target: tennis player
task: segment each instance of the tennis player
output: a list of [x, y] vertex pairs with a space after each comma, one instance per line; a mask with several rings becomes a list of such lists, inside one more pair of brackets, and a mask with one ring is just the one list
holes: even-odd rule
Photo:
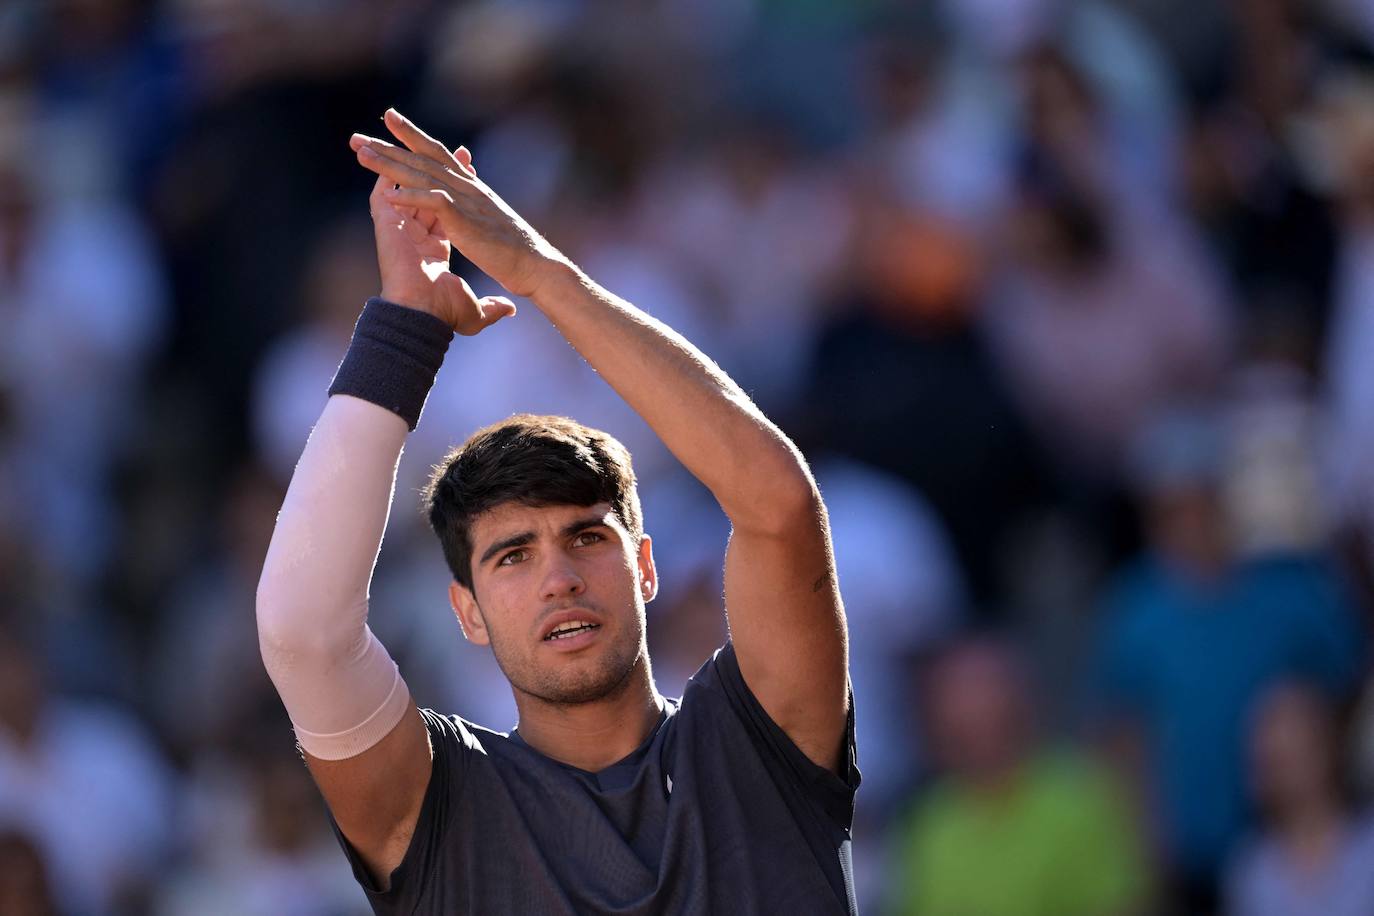
[[[452, 152], [391, 109], [383, 119], [396, 142], [354, 134], [350, 142], [359, 163], [379, 176], [371, 197], [382, 292], [366, 304], [284, 500], [258, 589], [257, 616], [262, 654], [356, 876], [378, 914], [853, 914], [850, 827], [857, 784], [845, 623], [822, 498], [798, 449], [714, 363], [672, 329], [595, 284], [480, 181], [465, 148]], [[399, 455], [455, 332], [470, 338], [516, 312], [507, 297], [478, 297], [448, 268], [451, 245], [512, 294], [530, 300], [713, 494], [733, 525], [723, 575], [730, 638], [689, 681], [679, 701], [658, 693], [646, 647], [646, 606], [658, 587], [650, 537], [645, 533], [629, 453], [615, 438], [566, 418], [518, 415], [474, 434], [437, 467], [427, 493], [428, 514], [452, 573], [449, 599], [465, 637], [491, 649], [513, 692], [520, 720], [509, 735], [416, 706], [394, 662], [367, 626], [369, 582], [387, 519]]]

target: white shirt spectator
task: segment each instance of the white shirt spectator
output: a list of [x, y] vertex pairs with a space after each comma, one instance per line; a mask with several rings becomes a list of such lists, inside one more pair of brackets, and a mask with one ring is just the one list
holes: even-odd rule
[[65, 911], [96, 914], [110, 912], [116, 894], [127, 881], [147, 880], [159, 866], [168, 848], [173, 776], [140, 728], [126, 715], [113, 707], [56, 699], [47, 700], [34, 738], [24, 747], [7, 731], [0, 729], [0, 823], [13, 824], [35, 839], [51, 869], [52, 884]]
[[1374, 820], [1364, 818], [1350, 824], [1344, 834], [1340, 846], [1321, 866], [1310, 870], [1304, 869], [1270, 837], [1263, 837], [1239, 856], [1229, 875], [1227, 885], [1227, 916], [1370, 916], [1374, 911]]

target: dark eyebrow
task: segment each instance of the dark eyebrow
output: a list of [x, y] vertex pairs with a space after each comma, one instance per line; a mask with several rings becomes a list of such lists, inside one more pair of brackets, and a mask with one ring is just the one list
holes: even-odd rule
[[483, 565], [497, 554], [507, 549], [525, 545], [534, 540], [534, 532], [526, 531], [500, 540], [489, 546], [483, 553], [479, 561], [479, 565]]
[[[523, 546], [532, 542], [535, 538], [534, 532], [526, 531], [502, 539], [489, 546], [482, 554], [479, 560], [479, 565], [483, 565], [495, 556], [505, 550], [516, 547]], [[604, 516], [589, 516], [574, 521], [565, 526], [561, 531], [562, 537], [570, 537], [586, 529], [594, 527], [608, 527]]]
[[604, 516], [588, 516], [570, 523], [563, 528], [561, 533], [565, 537], [569, 537], [589, 528], [596, 527], [607, 527], [608, 525]]

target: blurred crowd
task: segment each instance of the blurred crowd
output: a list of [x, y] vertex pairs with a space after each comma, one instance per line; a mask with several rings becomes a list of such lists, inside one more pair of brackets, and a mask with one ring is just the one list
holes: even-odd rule
[[[678, 328], [724, 366], [807, 452], [829, 507], [849, 622], [861, 771], [853, 856], [863, 912], [952, 916], [1374, 915], [1374, 665], [1374, 34], [1369, 0], [397, 0], [7, 0], [0, 16], [0, 914], [333, 916], [366, 912], [257, 654], [253, 593], [278, 506], [363, 300], [379, 287], [365, 198], [372, 183], [346, 146], [390, 105], [473, 155], [479, 174], [600, 282]], [[720, 600], [725, 518], [645, 427], [530, 308], [479, 339], [456, 342], [403, 458], [370, 617], [421, 704], [502, 729], [514, 725], [514, 703], [490, 655], [465, 645], [447, 606], [443, 558], [418, 509], [429, 464], [473, 429], [517, 411], [564, 413], [618, 435], [633, 451], [663, 584], [648, 626], [659, 689], [672, 696], [725, 635]], [[491, 283], [458, 263], [481, 295]]]

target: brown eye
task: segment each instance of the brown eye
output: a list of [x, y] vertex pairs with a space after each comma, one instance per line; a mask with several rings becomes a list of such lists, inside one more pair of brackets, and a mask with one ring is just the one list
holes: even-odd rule
[[502, 556], [497, 565], [502, 566], [514, 565], [524, 560], [526, 551], [522, 549], [520, 550], [514, 550]]

